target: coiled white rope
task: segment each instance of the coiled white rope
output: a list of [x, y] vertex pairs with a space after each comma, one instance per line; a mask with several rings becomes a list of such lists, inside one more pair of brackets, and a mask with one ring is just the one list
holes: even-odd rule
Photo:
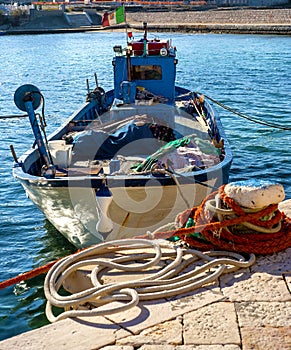
[[[247, 261], [242, 255], [233, 252], [213, 251], [205, 254], [193, 249], [184, 248], [180, 246], [175, 246], [170, 242], [163, 240], [125, 239], [100, 244], [58, 261], [50, 270], [45, 278], [44, 289], [47, 300], [46, 314], [49, 321], [54, 322], [69, 317], [96, 316], [107, 315], [127, 310], [136, 305], [141, 301], [166, 298], [192, 291], [216, 280], [221, 274], [250, 266], [255, 262], [255, 257], [252, 253]], [[92, 286], [85, 290], [65, 296], [58, 292], [66, 279], [80, 268], [93, 266], [90, 277]], [[106, 284], [102, 284], [102, 274], [106, 275], [109, 271], [120, 274], [135, 273], [139, 275], [143, 273], [148, 275], [146, 277], [128, 280], [124, 282], [113, 282]], [[65, 309], [60, 315], [54, 316], [52, 306]], [[100, 309], [104, 304], [108, 304], [118, 301], [118, 306], [115, 305]]]
[[[236, 212], [230, 209], [225, 209], [221, 208], [221, 202], [218, 195], [212, 200], [208, 200], [206, 203], [206, 209], [207, 209], [218, 216], [220, 222], [221, 221], [225, 221], [224, 217], [233, 218], [237, 217]], [[267, 228], [253, 224], [248, 222], [243, 222], [239, 224], [246, 227], [247, 227], [255, 231], [262, 233], [276, 233], [280, 231], [282, 227], [282, 223], [280, 220], [280, 222], [271, 228]], [[265, 207], [261, 208], [259, 208], [253, 209], [245, 208], [243, 209], [245, 213], [255, 213], [263, 210]]]

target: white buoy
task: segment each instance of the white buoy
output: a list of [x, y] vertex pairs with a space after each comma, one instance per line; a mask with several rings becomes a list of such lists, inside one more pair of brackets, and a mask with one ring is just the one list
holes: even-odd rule
[[109, 217], [108, 214], [108, 210], [113, 198], [111, 193], [108, 188], [103, 188], [105, 189], [99, 189], [96, 193], [96, 199], [99, 217], [99, 219], [96, 225], [96, 228], [97, 232], [105, 234], [106, 233], [110, 233], [113, 229], [113, 225], [112, 221]]
[[277, 204], [283, 201], [285, 197], [284, 187], [280, 184], [275, 183], [268, 181], [253, 179], [252, 180], [248, 180], [232, 182], [226, 185], [224, 189], [227, 196], [235, 200], [240, 206], [253, 209], [266, 207], [272, 204]]

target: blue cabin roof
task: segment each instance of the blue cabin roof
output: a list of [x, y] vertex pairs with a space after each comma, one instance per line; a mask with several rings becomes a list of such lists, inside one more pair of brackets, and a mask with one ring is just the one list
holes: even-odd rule
[[119, 46], [119, 51], [115, 49], [116, 55], [113, 60], [114, 72], [114, 88], [115, 98], [124, 99], [124, 92], [122, 86], [124, 82], [129, 82], [130, 89], [145, 90], [157, 96], [162, 96], [167, 104], [173, 104], [175, 97], [175, 89], [176, 67], [177, 62], [176, 55], [176, 50], [170, 46], [168, 41], [164, 41], [154, 40], [150, 41], [144, 40], [129, 43], [127, 48], [123, 50]]

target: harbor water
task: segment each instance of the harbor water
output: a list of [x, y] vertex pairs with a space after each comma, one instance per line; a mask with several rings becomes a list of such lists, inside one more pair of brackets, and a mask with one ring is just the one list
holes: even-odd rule
[[[178, 53], [177, 84], [205, 94], [234, 109], [262, 121], [291, 128], [291, 38], [285, 36], [191, 34], [159, 34], [155, 37], [164, 38], [171, 37]], [[38, 86], [45, 98], [45, 111], [48, 134], [60, 125], [85, 99], [87, 77], [92, 88], [95, 86], [94, 73], [97, 73], [99, 85], [106, 90], [113, 87], [113, 78], [111, 61], [113, 53], [112, 46], [116, 44], [125, 45], [125, 33], [105, 32], [75, 34], [0, 36], [0, 116], [20, 114], [13, 102], [14, 91], [21, 85], [29, 83]], [[12, 176], [13, 159], [9, 146], [13, 145], [18, 156], [34, 144], [28, 118], [0, 119], [0, 254], [0, 280], [2, 281], [66, 255], [76, 250], [58, 233], [26, 196], [21, 186]], [[280, 183], [284, 186], [287, 198], [291, 198], [291, 131], [254, 123], [217, 107], [227, 136], [233, 152], [234, 159], [230, 174], [230, 181], [248, 179], [258, 179], [269, 180]], [[0, 340], [37, 328], [48, 323], [44, 314], [45, 300], [42, 286], [44, 275], [35, 278], [0, 291]], [[150, 33], [149, 38], [156, 36]]]

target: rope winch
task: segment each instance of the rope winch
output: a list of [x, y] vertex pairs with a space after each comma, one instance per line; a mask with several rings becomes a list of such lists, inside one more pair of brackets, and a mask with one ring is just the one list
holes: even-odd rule
[[[19, 87], [15, 92], [14, 97], [14, 101], [17, 107], [22, 111], [27, 112], [35, 139], [35, 143], [38, 149], [42, 166], [42, 175], [47, 178], [54, 178], [56, 169], [52, 162], [50, 153], [48, 150], [48, 143], [46, 134], [45, 130], [46, 124], [44, 113], [44, 99], [42, 94], [39, 89], [35, 86], [30, 84], [26, 84]], [[41, 104], [43, 104], [42, 111], [42, 115], [34, 113], [37, 108], [38, 109]], [[37, 120], [37, 115], [40, 120], [40, 126]]]

